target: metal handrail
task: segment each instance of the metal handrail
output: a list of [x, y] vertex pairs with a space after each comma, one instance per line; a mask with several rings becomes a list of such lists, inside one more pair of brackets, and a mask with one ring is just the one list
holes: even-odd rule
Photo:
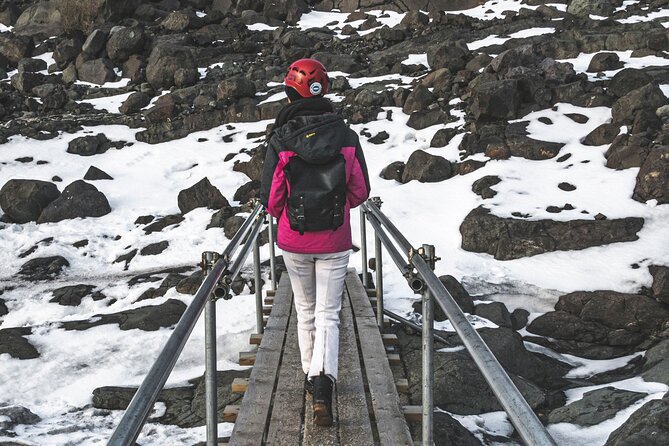
[[[432, 398], [433, 380], [433, 301], [436, 301], [443, 310], [469, 353], [525, 443], [531, 446], [556, 446], [555, 442], [503, 368], [475, 329], [471, 325], [453, 297], [434, 273], [434, 264], [438, 259], [435, 255], [433, 246], [425, 245], [420, 249], [416, 250], [380, 209], [381, 201], [377, 198], [372, 198], [361, 205], [361, 245], [366, 246], [365, 219], [369, 221], [376, 231], [375, 239], [382, 243], [409, 283], [413, 291], [422, 294], [423, 300], [423, 427], [423, 445], [432, 446], [432, 426], [433, 404]], [[407, 255], [407, 263], [400, 262], [401, 255], [388, 236], [389, 234]], [[367, 276], [366, 248], [363, 252], [363, 277]], [[383, 301], [383, 294], [377, 294], [377, 301]], [[376, 269], [379, 270], [378, 259]]]
[[[216, 364], [215, 299], [212, 292], [223, 283], [228, 286], [239, 272], [244, 261], [250, 252], [249, 245], [256, 244], [260, 228], [264, 223], [265, 212], [261, 204], [256, 204], [253, 210], [228, 244], [222, 254], [207, 252], [203, 253], [202, 266], [208, 273], [191, 302], [180, 319], [165, 345], [131, 401], [120, 422], [109, 441], [108, 446], [128, 446], [134, 444], [141, 431], [160, 392], [163, 388], [191, 333], [202, 312], [206, 308], [205, 322], [206, 364], [205, 383], [207, 398], [207, 446], [217, 444]], [[232, 262], [232, 258], [244, 239], [246, 239], [240, 256]], [[230, 265], [234, 271], [234, 275], [229, 272]]]

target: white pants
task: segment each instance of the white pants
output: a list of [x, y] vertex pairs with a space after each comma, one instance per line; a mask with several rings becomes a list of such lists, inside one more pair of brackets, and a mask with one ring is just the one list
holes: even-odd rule
[[283, 256], [293, 289], [297, 318], [298, 337], [303, 372], [310, 377], [316, 376], [323, 372], [334, 380], [337, 380], [339, 336], [339, 317], [350, 250], [341, 252], [324, 254], [301, 254], [283, 251]]

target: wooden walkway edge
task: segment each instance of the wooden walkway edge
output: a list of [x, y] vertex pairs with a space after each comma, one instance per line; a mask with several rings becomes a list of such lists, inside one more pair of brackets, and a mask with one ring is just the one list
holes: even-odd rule
[[333, 402], [334, 423], [333, 427], [319, 427], [312, 424], [311, 398], [304, 390], [299, 348], [297, 340], [297, 320], [288, 274], [283, 274], [274, 298], [268, 322], [258, 348], [255, 361], [229, 443], [238, 446], [404, 446], [413, 445], [399, 400], [383, 339], [376, 325], [376, 319], [366, 291], [354, 270], [348, 270], [340, 317], [339, 379], [336, 384]]

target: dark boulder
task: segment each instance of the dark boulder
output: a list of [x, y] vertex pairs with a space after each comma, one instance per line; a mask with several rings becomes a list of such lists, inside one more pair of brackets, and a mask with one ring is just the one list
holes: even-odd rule
[[255, 84], [251, 81], [244, 77], [233, 77], [224, 80], [218, 84], [216, 92], [217, 99], [223, 101], [235, 100], [244, 97], [254, 97], [256, 92]]
[[32, 329], [29, 327], [20, 327], [18, 328], [12, 328], [0, 329], [0, 354], [8, 354], [12, 357], [18, 359], [31, 359], [38, 358], [40, 355], [37, 349], [24, 337], [32, 334]]
[[[403, 113], [410, 114], [415, 111], [425, 110], [432, 104], [436, 102], [436, 96], [429, 91], [429, 89], [419, 84], [407, 97], [403, 107]], [[380, 103], [375, 105], [381, 105]]]
[[243, 217], [237, 216], [231, 216], [225, 220], [224, 227], [224, 234], [226, 238], [231, 239], [241, 227], [245, 220]]
[[91, 32], [83, 44], [81, 50], [91, 57], [95, 57], [99, 55], [102, 50], [106, 47], [107, 40], [109, 35], [103, 31], [99, 29], [97, 29]]
[[82, 41], [76, 38], [62, 40], [56, 47], [53, 53], [54, 60], [59, 69], [65, 69], [70, 63], [74, 62], [77, 57], [82, 51]]
[[[448, 275], [439, 276], [440, 281], [451, 295], [461, 310], [465, 313], [473, 314], [474, 310], [474, 306], [473, 299], [459, 281], [452, 276]], [[434, 307], [434, 320], [438, 322], [443, 321], [448, 319], [447, 315], [439, 305], [435, 304]], [[414, 312], [422, 315], [422, 300], [413, 303], [412, 305]]]
[[626, 95], [632, 91], [651, 83], [652, 79], [645, 71], [637, 69], [627, 68], [615, 74], [610, 81], [607, 88], [608, 93], [616, 97], [620, 98]]
[[41, 214], [37, 223], [53, 222], [57, 222], [68, 219], [92, 217], [100, 217], [111, 212], [111, 208], [107, 199], [103, 193], [99, 191], [96, 187], [81, 180], [72, 183], [66, 187], [60, 197], [47, 206]]
[[16, 67], [20, 60], [30, 57], [32, 54], [34, 47], [33, 40], [27, 37], [4, 36], [0, 36], [0, 55], [6, 59], [12, 67]]
[[529, 332], [553, 338], [557, 347], [561, 350], [578, 356], [596, 359], [607, 359], [628, 354], [637, 346], [656, 333], [660, 332], [669, 318], [669, 309], [662, 304], [647, 296], [606, 291], [576, 292], [561, 296], [556, 306], [556, 311], [547, 313], [533, 320], [527, 328]]
[[449, 446], [453, 445], [462, 446], [480, 446], [482, 443], [477, 437], [460, 423], [447, 413], [438, 411], [433, 414], [433, 430], [434, 446]]
[[384, 167], [380, 173], [380, 177], [387, 180], [395, 180], [401, 183], [403, 172], [405, 167], [405, 163], [400, 161], [395, 161]]
[[248, 203], [250, 200], [259, 196], [260, 188], [260, 181], [253, 180], [244, 184], [237, 189], [232, 199], [242, 204]]
[[582, 426], [592, 426], [603, 422], [612, 418], [620, 411], [630, 406], [637, 401], [647, 396], [647, 394], [623, 390], [612, 387], [606, 387], [585, 393], [581, 399], [552, 411], [548, 418], [549, 423], [553, 424], [558, 423], [570, 423]]
[[633, 445], [654, 446], [660, 446], [669, 444], [669, 396], [665, 395], [663, 399], [650, 401], [632, 414], [623, 425], [611, 433], [604, 446], [629, 446]]
[[613, 122], [620, 124], [630, 124], [634, 121], [635, 115], [643, 110], [648, 110], [654, 114], [657, 109], [667, 103], [667, 98], [657, 84], [651, 83], [628, 93], [619, 99], [613, 104], [612, 111]]
[[155, 331], [164, 327], [170, 327], [178, 322], [187, 306], [182, 302], [174, 299], [170, 299], [162, 304], [153, 306], [145, 306], [123, 311], [118, 313], [95, 315], [90, 320], [63, 322], [62, 327], [66, 330], [86, 330], [97, 326], [109, 324], [117, 324], [121, 330], [128, 330], [137, 329], [145, 331]]
[[[143, 300], [152, 299], [164, 296], [170, 289], [176, 287], [181, 281], [186, 279], [187, 276], [173, 272], [168, 274], [166, 278], [161, 283], [157, 288], [153, 287], [149, 288], [145, 291], [137, 298], [136, 302], [143, 301]], [[150, 250], [154, 249], [158, 249], [163, 246], [165, 246], [166, 241], [162, 242], [162, 246], [155, 244], [157, 246], [149, 248]], [[149, 278], [153, 279], [153, 275]]]
[[36, 180], [18, 179], [10, 179], [0, 190], [0, 206], [4, 213], [3, 219], [16, 223], [26, 223], [30, 221], [37, 221], [41, 213], [48, 205], [59, 197], [60, 193], [55, 184], [48, 182]]
[[638, 240], [637, 232], [643, 227], [644, 222], [643, 218], [630, 217], [621, 219], [601, 220], [578, 220], [566, 221], [540, 220], [531, 221], [520, 219], [498, 217], [490, 213], [489, 209], [480, 207], [471, 211], [464, 220], [460, 227], [463, 249], [474, 252], [485, 252], [492, 255], [499, 260], [507, 260], [525, 257], [558, 250], [584, 249], [593, 246], [599, 246], [611, 243]]
[[82, 156], [90, 156], [106, 152], [112, 145], [104, 133], [100, 133], [94, 136], [91, 135], [87, 136], [78, 137], [72, 140], [68, 145], [67, 153], [76, 154]]
[[486, 199], [494, 197], [498, 193], [490, 187], [494, 186], [502, 181], [498, 176], [488, 175], [475, 181], [472, 185], [472, 191], [483, 198]]
[[646, 351], [642, 368], [641, 377], [648, 382], [658, 382], [669, 386], [669, 339], [665, 339]]
[[142, 92], [134, 92], [127, 98], [119, 108], [119, 112], [127, 115], [139, 112], [143, 108], [150, 104], [151, 98], [149, 95]]
[[412, 112], [406, 125], [417, 130], [421, 130], [434, 125], [447, 123], [450, 119], [449, 114], [437, 108]]
[[[154, 89], [159, 89], [168, 88], [177, 85], [176, 79], [179, 72], [184, 79], [196, 79], [200, 77], [197, 68], [197, 63], [191, 51], [187, 48], [169, 44], [162, 44], [155, 47], [151, 52], [146, 69], [146, 77], [148, 81]], [[187, 77], [184, 73], [188, 73]]]
[[47, 70], [47, 65], [45, 61], [41, 59], [26, 58], [19, 61], [18, 66], [18, 70], [21, 72], [37, 72]]
[[[5, 417], [5, 421], [0, 421], [0, 432], [4, 429], [12, 429], [18, 425], [34, 425], [41, 421], [41, 418], [26, 407], [14, 405], [0, 407], [0, 417]], [[14, 443], [18, 446], [22, 445], [22, 443]], [[4, 443], [3, 441], [0, 445]], [[11, 444], [7, 446], [12, 446]]]
[[452, 128], [444, 128], [438, 130], [432, 138], [430, 143], [430, 147], [436, 147], [434, 148], [444, 147], [448, 144], [457, 133], [457, 130]]
[[450, 41], [446, 42], [441, 42], [435, 47], [429, 49], [427, 53], [428, 63], [433, 71], [442, 68], [447, 68], [453, 74], [464, 69], [466, 65], [472, 57], [472, 55], [464, 41], [459, 41], [455, 42]]
[[25, 36], [29, 36], [44, 39], [52, 37], [60, 36], [64, 31], [61, 14], [58, 8], [58, 2], [39, 1], [25, 9], [16, 22], [13, 32], [18, 35]]
[[96, 59], [87, 61], [78, 66], [77, 71], [79, 80], [96, 84], [101, 85], [106, 83], [115, 81], [117, 78], [116, 74], [114, 70], [114, 66], [110, 60], [105, 58]]
[[614, 70], [624, 67], [624, 63], [620, 61], [618, 54], [614, 53], [601, 52], [593, 56], [588, 67], [586, 71], [589, 72], [596, 72]]
[[309, 12], [309, 8], [306, 1], [302, 0], [272, 0], [263, 2], [263, 15], [269, 19], [274, 19], [286, 22], [287, 24], [296, 25], [303, 13]]
[[588, 18], [590, 14], [600, 16], [607, 17], [613, 14], [617, 5], [616, 2], [611, 1], [591, 0], [569, 0], [567, 8], [567, 12], [574, 15]]
[[161, 253], [167, 249], [169, 245], [169, 241], [163, 241], [150, 244], [141, 249], [140, 255], [144, 256], [151, 255], [157, 255]]
[[501, 327], [508, 328], [512, 328], [512, 322], [511, 315], [505, 305], [501, 302], [491, 302], [489, 303], [479, 304], [475, 306], [474, 314], [490, 321]]
[[478, 85], [472, 93], [473, 99], [470, 108], [475, 119], [480, 120], [515, 119], [518, 115], [520, 104], [520, 95], [518, 89], [518, 82], [515, 80], [502, 80], [498, 81], [485, 82]]
[[607, 167], [615, 169], [624, 169], [632, 167], [641, 167], [651, 150], [651, 141], [643, 135], [638, 135], [620, 134], [614, 139], [605, 155], [607, 162]]
[[141, 3], [141, 0], [60, 0], [57, 4], [62, 16], [63, 25], [66, 31], [70, 31], [79, 30], [88, 33], [97, 26], [109, 22], [113, 23], [131, 16]]
[[452, 176], [451, 163], [446, 159], [440, 156], [430, 154], [421, 150], [416, 150], [410, 156], [404, 168], [402, 176], [402, 182], [405, 183], [414, 180], [421, 182], [437, 182], [445, 180]]
[[633, 197], [635, 200], [643, 202], [654, 199], [660, 204], [665, 204], [669, 203], [669, 147], [664, 146], [652, 149], [646, 158], [637, 176]]
[[154, 232], [160, 232], [164, 229], [169, 226], [176, 225], [180, 223], [186, 219], [180, 214], [173, 214], [163, 217], [159, 218], [155, 221], [144, 228], [145, 234], [150, 234]]
[[51, 280], [60, 275], [65, 267], [69, 266], [69, 262], [62, 256], [52, 256], [54, 257], [35, 258], [30, 260], [22, 265], [18, 273], [24, 279], [32, 282], [37, 281]]
[[78, 284], [80, 285], [67, 286], [56, 289], [52, 293], [53, 297], [49, 302], [67, 306], [76, 306], [80, 305], [83, 298], [91, 294], [96, 287], [94, 285]]
[[114, 180], [110, 175], [98, 168], [94, 166], [90, 166], [83, 178], [85, 180], [93, 181], [96, 180]]
[[186, 278], [181, 280], [176, 287], [176, 291], [183, 294], [195, 295], [197, 291], [203, 282], [204, 278], [203, 273], [200, 269]]
[[219, 189], [212, 185], [206, 177], [193, 186], [179, 192], [178, 197], [178, 205], [182, 214], [186, 214], [194, 209], [202, 207], [206, 207], [210, 209], [219, 209], [230, 205]]
[[669, 305], [669, 266], [650, 266], [649, 270], [653, 278], [652, 286], [651, 289], [654, 297], [664, 303]]
[[234, 210], [232, 207], [228, 207], [224, 206], [218, 211], [213, 214], [210, 222], [205, 229], [216, 228], [223, 228], [226, 220], [234, 215]]
[[330, 71], [340, 71], [351, 74], [355, 73], [361, 70], [363, 67], [356, 59], [349, 54], [336, 54], [328, 52], [319, 51], [311, 56], [311, 58], [318, 60]]
[[58, 80], [53, 76], [44, 75], [40, 73], [36, 73], [25, 71], [20, 71], [11, 77], [11, 85], [18, 91], [25, 94], [30, 95], [35, 87], [52, 82], [53, 81], [58, 82]]
[[620, 132], [620, 125], [611, 123], [606, 123], [599, 126], [592, 131], [583, 139], [582, 144], [588, 146], [597, 146], [611, 144]]

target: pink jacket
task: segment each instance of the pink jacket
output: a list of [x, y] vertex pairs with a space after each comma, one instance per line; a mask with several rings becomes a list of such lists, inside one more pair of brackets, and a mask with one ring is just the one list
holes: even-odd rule
[[[277, 245], [285, 251], [297, 253], [328, 253], [344, 251], [352, 247], [350, 220], [350, 209], [360, 205], [368, 198], [370, 190], [368, 175], [364, 158], [357, 134], [348, 128], [339, 115], [329, 113], [321, 115], [299, 116], [275, 130], [269, 140], [261, 184], [260, 199], [270, 214], [278, 219]], [[292, 230], [288, 221], [286, 204], [290, 191], [290, 186], [284, 175], [284, 168], [292, 156], [299, 156], [308, 161], [318, 162], [339, 152], [344, 158], [347, 190], [343, 224], [335, 230], [304, 232], [301, 236], [298, 231]], [[305, 132], [318, 132], [319, 138], [303, 138]]]

